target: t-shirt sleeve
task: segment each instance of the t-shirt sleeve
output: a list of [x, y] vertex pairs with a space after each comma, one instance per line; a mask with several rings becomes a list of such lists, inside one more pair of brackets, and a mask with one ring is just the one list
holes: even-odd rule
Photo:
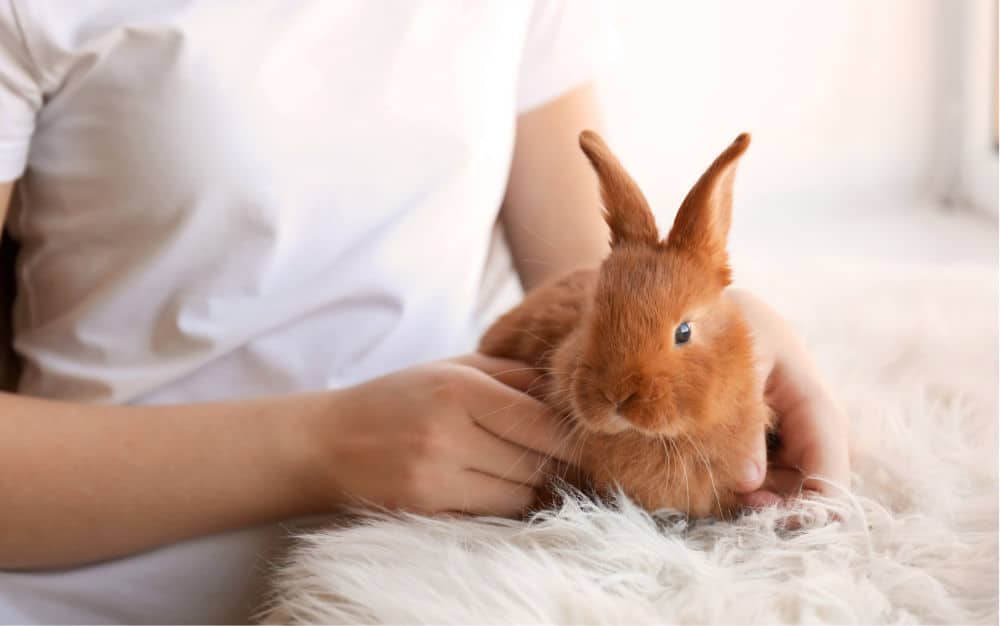
[[16, 10], [12, 0], [0, 0], [0, 181], [6, 182], [20, 177], [26, 165], [31, 138], [35, 125], [35, 117], [42, 104], [42, 93], [37, 80], [34, 66], [26, 44]]
[[609, 4], [602, 0], [535, 0], [527, 32], [518, 78], [517, 108], [519, 113], [541, 106], [583, 83], [593, 80], [604, 70], [618, 61], [621, 55], [621, 44], [614, 26]]

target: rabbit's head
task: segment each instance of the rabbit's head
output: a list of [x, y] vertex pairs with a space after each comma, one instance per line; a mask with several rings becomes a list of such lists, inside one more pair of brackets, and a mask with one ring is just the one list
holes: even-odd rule
[[583, 429], [608, 434], [629, 430], [654, 436], [674, 437], [698, 432], [735, 418], [754, 391], [754, 376], [750, 333], [735, 308], [722, 294], [731, 279], [726, 244], [731, 218], [733, 180], [737, 162], [750, 143], [750, 136], [742, 133], [712, 164], [685, 197], [668, 236], [661, 240], [650, 207], [638, 186], [597, 134], [586, 130], [580, 136], [580, 145], [598, 175], [606, 222], [610, 228], [611, 251], [599, 269], [597, 281], [579, 327], [553, 356], [552, 371], [554, 382]]

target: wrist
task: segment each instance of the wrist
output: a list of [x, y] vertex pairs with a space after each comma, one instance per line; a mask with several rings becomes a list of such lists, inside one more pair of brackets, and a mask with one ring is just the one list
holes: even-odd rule
[[336, 484], [336, 460], [338, 456], [335, 445], [338, 439], [339, 424], [344, 413], [345, 391], [338, 390], [289, 396], [278, 399], [269, 419], [272, 425], [276, 471], [280, 476], [289, 497], [288, 501], [294, 516], [321, 514], [328, 513], [344, 504], [342, 495]]

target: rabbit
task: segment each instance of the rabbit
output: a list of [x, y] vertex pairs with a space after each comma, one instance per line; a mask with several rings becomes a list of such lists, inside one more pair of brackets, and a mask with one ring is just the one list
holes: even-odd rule
[[772, 427], [773, 416], [763, 399], [762, 383], [756, 375], [751, 332], [734, 304], [722, 295], [731, 278], [726, 245], [731, 216], [733, 180], [737, 161], [751, 143], [749, 134], [740, 134], [709, 167], [684, 199], [668, 236], [661, 241], [652, 211], [640, 189], [596, 132], [584, 130], [578, 142], [599, 178], [604, 217], [610, 230], [610, 252], [598, 268], [575, 271], [528, 292], [522, 302], [497, 320], [482, 336], [478, 350], [488, 355], [523, 361], [544, 372], [532, 390], [581, 433], [574, 459], [584, 475], [565, 478], [580, 487], [607, 491], [617, 487], [646, 510], [672, 508], [693, 517], [732, 518], [741, 508], [734, 486], [754, 442]]

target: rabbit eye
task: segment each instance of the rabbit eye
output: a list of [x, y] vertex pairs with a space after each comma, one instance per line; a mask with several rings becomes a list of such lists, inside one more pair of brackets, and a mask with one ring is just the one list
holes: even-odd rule
[[679, 345], [687, 343], [690, 339], [692, 330], [689, 322], [685, 321], [678, 326], [675, 331], [675, 344]]

